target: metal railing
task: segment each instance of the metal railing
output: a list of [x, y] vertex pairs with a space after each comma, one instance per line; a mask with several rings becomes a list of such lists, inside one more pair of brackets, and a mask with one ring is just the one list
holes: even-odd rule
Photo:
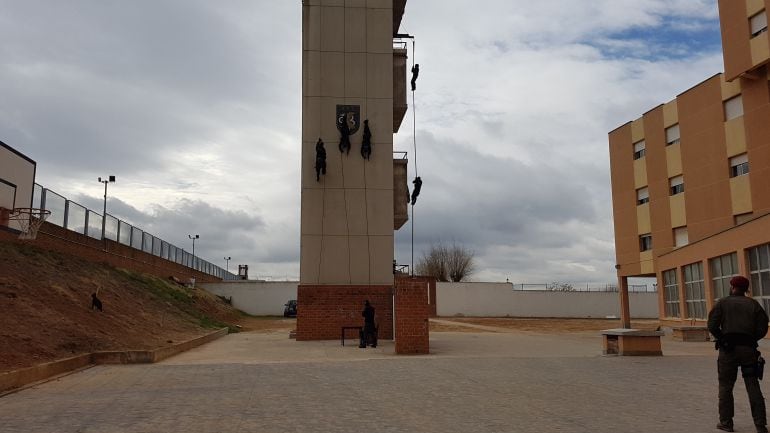
[[[619, 290], [617, 284], [589, 284], [550, 283], [536, 284], [525, 283], [523, 284], [513, 284], [513, 290], [518, 291], [551, 291], [574, 292], [613, 292], [617, 293]], [[653, 293], [657, 292], [657, 285], [647, 286], [649, 285], [628, 285], [628, 291], [635, 293]]]
[[[239, 277], [214, 264], [200, 258], [162, 239], [111, 215], [107, 213], [105, 224], [105, 238], [203, 273], [225, 280], [239, 280]], [[102, 233], [102, 215], [87, 208], [53, 191], [35, 183], [33, 195], [33, 207], [49, 210], [51, 213], [46, 222], [95, 239], [101, 239]]]

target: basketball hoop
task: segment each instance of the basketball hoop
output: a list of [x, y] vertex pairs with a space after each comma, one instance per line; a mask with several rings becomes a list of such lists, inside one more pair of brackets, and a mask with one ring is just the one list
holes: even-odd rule
[[51, 211], [45, 209], [33, 208], [16, 208], [11, 210], [8, 219], [9, 221], [16, 221], [19, 227], [21, 232], [18, 239], [32, 240], [36, 239], [38, 231], [42, 224], [50, 215]]

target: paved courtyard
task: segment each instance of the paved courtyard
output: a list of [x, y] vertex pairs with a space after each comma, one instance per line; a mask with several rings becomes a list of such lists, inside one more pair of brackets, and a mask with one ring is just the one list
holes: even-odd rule
[[[433, 356], [395, 357], [392, 342], [386, 342], [376, 349], [358, 349], [352, 340], [343, 348], [336, 342], [294, 342], [283, 334], [234, 334], [156, 365], [98, 366], [0, 398], [0, 432], [224, 432], [637, 432], [711, 432], [716, 421], [716, 356], [709, 343], [675, 343], [666, 338], [663, 358], [601, 357], [599, 336], [588, 334], [559, 336], [517, 332], [492, 333], [432, 333]], [[743, 384], [736, 385], [736, 431], [753, 431]]]

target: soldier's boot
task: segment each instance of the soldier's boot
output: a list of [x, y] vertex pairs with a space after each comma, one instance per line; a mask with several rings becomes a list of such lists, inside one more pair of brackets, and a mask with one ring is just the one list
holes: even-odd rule
[[724, 422], [720, 421], [716, 426], [717, 429], [724, 431], [730, 432], [734, 432], [733, 424], [730, 420], [730, 422]]
[[757, 433], [768, 433], [768, 430], [766, 426], [764, 425], [755, 425]]
[[360, 331], [359, 332], [359, 348], [366, 348], [365, 334], [362, 330]]

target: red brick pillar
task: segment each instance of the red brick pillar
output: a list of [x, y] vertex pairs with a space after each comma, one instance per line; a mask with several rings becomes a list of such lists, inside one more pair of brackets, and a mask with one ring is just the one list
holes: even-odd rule
[[397, 354], [429, 354], [429, 319], [430, 310], [428, 301], [429, 283], [423, 279], [415, 278], [399, 278], [396, 280], [395, 295], [396, 343], [395, 348]]
[[437, 317], [436, 287], [437, 281], [436, 277], [426, 276], [413, 276], [412, 279], [417, 280], [428, 283], [429, 287], [428, 297], [429, 313], [429, 317]]
[[433, 277], [426, 277], [429, 278], [429, 311], [430, 317], [437, 317], [437, 309], [436, 288], [437, 280]]

